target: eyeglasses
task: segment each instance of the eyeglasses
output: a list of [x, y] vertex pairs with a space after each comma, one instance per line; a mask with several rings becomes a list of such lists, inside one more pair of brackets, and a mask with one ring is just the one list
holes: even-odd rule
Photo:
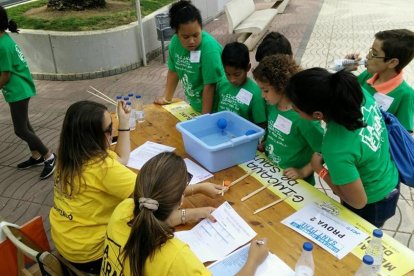
[[106, 130], [104, 130], [104, 133], [108, 133], [108, 134], [112, 135], [112, 122], [111, 122]]
[[388, 58], [390, 57], [382, 56], [378, 56], [373, 53], [373, 49], [371, 48], [370, 47], [368, 54], [368, 59], [381, 58], [386, 59], [384, 58]]

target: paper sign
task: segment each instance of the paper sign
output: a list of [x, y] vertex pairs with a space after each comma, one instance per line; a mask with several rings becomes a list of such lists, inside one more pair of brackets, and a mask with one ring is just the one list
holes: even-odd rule
[[256, 234], [254, 230], [241, 218], [228, 202], [225, 202], [212, 213], [212, 214], [216, 220], [214, 223], [207, 219], [204, 219], [189, 231], [184, 231], [176, 232], [175, 236], [189, 245], [191, 249], [202, 262], [213, 261], [224, 258], [228, 254], [251, 240]]
[[251, 101], [253, 96], [252, 93], [251, 93], [243, 88], [242, 87], [236, 96], [236, 100], [237, 99], [241, 102], [247, 105], [249, 105]]
[[[249, 243], [226, 257], [222, 260], [218, 261], [214, 263], [208, 267], [213, 276], [224, 276], [235, 275], [239, 272], [246, 262], [248, 257], [248, 252], [250, 248], [250, 243]], [[281, 276], [294, 276], [295, 272], [285, 263], [275, 255], [270, 252], [268, 256], [264, 261], [256, 270], [255, 276], [272, 276], [276, 275]]]
[[382, 110], [387, 111], [391, 105], [394, 99], [395, 98], [390, 97], [390, 96], [380, 93], [376, 93], [375, 92], [374, 97], [378, 105]]
[[368, 235], [355, 227], [330, 214], [315, 204], [310, 204], [282, 221], [282, 223], [286, 225], [304, 236], [310, 239], [335, 256], [339, 259], [341, 259], [354, 249], [361, 242], [368, 237]]
[[189, 184], [190, 185], [199, 183], [212, 177], [213, 177], [213, 174], [212, 174], [208, 171], [191, 160], [187, 158], [184, 159], [187, 167], [187, 171], [192, 175], [192, 178]]
[[175, 150], [175, 148], [168, 146], [149, 141], [147, 141], [142, 145], [138, 147], [130, 153], [130, 156], [128, 161], [127, 166], [133, 168], [138, 169], [140, 170], [145, 163], [153, 157], [163, 152], [171, 152]]
[[191, 51], [190, 54], [190, 62], [193, 63], [199, 63], [201, 54], [201, 51], [199, 50], [197, 51]]
[[292, 121], [279, 114], [273, 126], [277, 129], [286, 134], [287, 135], [289, 135], [291, 130], [292, 122]]

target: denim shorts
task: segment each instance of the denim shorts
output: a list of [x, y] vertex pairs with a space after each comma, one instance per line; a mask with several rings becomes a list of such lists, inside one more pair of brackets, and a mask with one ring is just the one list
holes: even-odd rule
[[398, 184], [383, 200], [376, 202], [368, 204], [362, 209], [356, 209], [350, 206], [343, 201], [342, 200], [342, 205], [369, 222], [374, 225], [378, 228], [380, 228], [384, 225], [385, 221], [392, 217], [395, 213], [400, 193], [400, 184]]

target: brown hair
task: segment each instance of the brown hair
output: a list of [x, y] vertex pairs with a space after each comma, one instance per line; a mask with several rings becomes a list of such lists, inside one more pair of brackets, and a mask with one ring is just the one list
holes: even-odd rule
[[[188, 182], [186, 166], [182, 158], [174, 153], [167, 152], [159, 154], [148, 161], [142, 168], [137, 179], [133, 196], [135, 205], [133, 213], [133, 218], [129, 223], [131, 228], [131, 232], [127, 242], [123, 250], [123, 262], [128, 258], [130, 263], [130, 270], [132, 275], [137, 276], [144, 275], [144, 268], [146, 260], [153, 257], [156, 250], [173, 237], [174, 228], [167, 224], [166, 221], [172, 213], [179, 205]], [[153, 211], [143, 207], [140, 208], [139, 198], [149, 198], [158, 201], [158, 209]]]
[[261, 81], [259, 82], [268, 83], [279, 93], [283, 93], [288, 83], [290, 78], [295, 74], [301, 70], [300, 66], [288, 55], [277, 54], [277, 55], [266, 56], [253, 71], [253, 75], [255, 79]]

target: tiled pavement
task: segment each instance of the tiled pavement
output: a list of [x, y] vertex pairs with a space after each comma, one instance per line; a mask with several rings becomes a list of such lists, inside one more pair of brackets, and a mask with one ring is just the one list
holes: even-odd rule
[[[396, 0], [392, 1], [378, 0], [291, 0], [284, 14], [277, 15], [269, 30], [282, 32], [291, 41], [296, 60], [305, 68], [315, 66], [330, 67], [334, 58], [341, 57], [346, 53], [358, 51], [365, 54], [371, 45], [374, 33], [379, 30], [394, 28], [408, 28], [414, 31], [414, 1]], [[142, 93], [145, 103], [150, 103], [155, 95], [162, 94], [167, 71], [160, 55], [148, 65], [126, 73], [101, 79], [62, 82], [58, 81], [36, 81], [38, 95], [31, 100], [30, 111], [30, 118], [35, 131], [48, 146], [56, 151], [59, 138], [60, 128], [66, 108], [73, 102], [83, 99], [94, 99], [85, 91], [90, 84], [112, 97], [132, 91]], [[22, 171], [16, 170], [15, 165], [29, 156], [28, 147], [14, 135], [7, 103], [0, 101], [0, 217], [12, 222], [20, 224], [36, 215], [42, 215], [48, 231], [50, 227], [47, 216], [53, 200], [51, 179], [40, 181], [38, 177], [40, 173], [41, 167]], [[400, 198], [397, 214], [385, 224], [384, 230], [398, 240], [414, 250], [414, 191], [402, 186], [402, 193], [405, 199]], [[225, 14], [206, 24], [205, 28], [223, 44], [236, 40], [236, 36], [227, 34], [227, 25]], [[414, 78], [414, 61], [405, 72], [405, 77], [413, 86]], [[331, 191], [325, 187], [318, 185], [319, 189], [330, 195]], [[182, 90], [179, 85], [176, 96], [183, 97]], [[270, 3], [256, 1], [259, 6], [264, 7]], [[251, 54], [253, 66], [254, 64], [254, 50]]]

